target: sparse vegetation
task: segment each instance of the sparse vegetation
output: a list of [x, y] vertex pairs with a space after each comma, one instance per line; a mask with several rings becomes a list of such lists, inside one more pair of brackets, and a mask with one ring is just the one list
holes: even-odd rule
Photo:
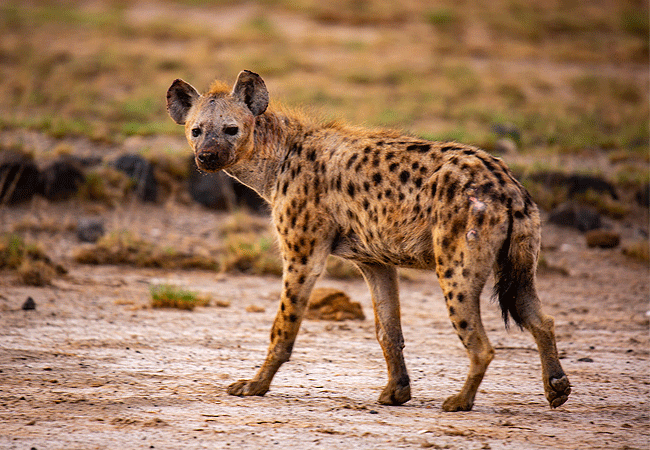
[[170, 248], [160, 248], [126, 230], [120, 230], [108, 234], [103, 237], [94, 245], [80, 249], [76, 252], [74, 257], [77, 262], [87, 264], [101, 264], [130, 265], [136, 267], [143, 267], [173, 269], [194, 269], [217, 270], [219, 266], [217, 262], [210, 258], [202, 255], [182, 253]]
[[54, 263], [40, 247], [34, 244], [26, 243], [24, 239], [16, 234], [0, 234], [0, 270], [10, 270], [17, 274], [19, 282], [26, 285], [41, 286], [50, 284], [54, 277], [63, 275], [68, 272], [63, 266]]
[[196, 306], [208, 306], [210, 302], [210, 298], [192, 291], [186, 290], [176, 286], [164, 284], [150, 286], [151, 303], [152, 308], [173, 308], [192, 311]]

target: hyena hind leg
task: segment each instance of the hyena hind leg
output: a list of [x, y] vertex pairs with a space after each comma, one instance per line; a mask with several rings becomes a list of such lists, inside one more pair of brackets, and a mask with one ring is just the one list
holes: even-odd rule
[[[472, 409], [476, 393], [488, 367], [494, 356], [494, 351], [485, 332], [481, 318], [480, 309], [480, 293], [490, 271], [488, 263], [477, 261], [473, 264], [456, 266], [453, 258], [437, 266], [436, 270], [440, 284], [444, 294], [449, 316], [456, 332], [467, 352], [470, 360], [469, 371], [465, 382], [459, 393], [451, 396], [444, 401], [442, 407], [443, 411], [468, 411]], [[463, 253], [467, 259], [468, 251], [459, 250], [458, 254]]]

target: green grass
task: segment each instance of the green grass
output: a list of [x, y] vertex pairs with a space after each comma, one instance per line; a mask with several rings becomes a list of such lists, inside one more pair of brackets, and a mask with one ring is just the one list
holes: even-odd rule
[[173, 308], [190, 311], [199, 306], [208, 306], [210, 302], [210, 298], [192, 291], [186, 290], [176, 286], [165, 284], [159, 284], [150, 286], [151, 302], [152, 308]]

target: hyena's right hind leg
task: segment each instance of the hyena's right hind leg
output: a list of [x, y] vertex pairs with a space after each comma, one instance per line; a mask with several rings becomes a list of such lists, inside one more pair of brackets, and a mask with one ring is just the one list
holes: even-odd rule
[[[508, 239], [499, 253], [495, 267], [495, 294], [498, 298], [506, 325], [508, 325], [508, 315], [521, 327], [530, 331], [536, 342], [541, 361], [543, 382], [546, 397], [551, 407], [555, 408], [566, 402], [571, 391], [570, 383], [560, 364], [554, 330], [554, 318], [543, 313], [535, 284], [535, 274], [539, 249], [539, 228], [533, 225], [532, 234], [529, 226], [526, 233], [521, 232], [522, 226], [515, 223], [513, 228], [512, 215]], [[514, 222], [518, 221], [515, 215]]]

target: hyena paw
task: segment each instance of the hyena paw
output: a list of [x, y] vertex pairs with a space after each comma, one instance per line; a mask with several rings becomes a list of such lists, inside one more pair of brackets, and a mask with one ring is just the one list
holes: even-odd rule
[[456, 394], [447, 398], [443, 403], [442, 407], [443, 411], [449, 412], [464, 411], [470, 411], [473, 406], [473, 401], [464, 396], [460, 394]]
[[227, 390], [228, 394], [236, 396], [262, 396], [268, 391], [269, 387], [265, 384], [259, 381], [247, 380], [239, 380], [229, 386]]
[[400, 405], [410, 400], [411, 399], [410, 384], [400, 385], [396, 383], [389, 383], [384, 389], [378, 400], [379, 404], [390, 405]]
[[552, 408], [557, 408], [566, 402], [571, 392], [571, 387], [568, 379], [566, 375], [562, 374], [558, 377], [550, 377], [547, 384], [545, 382], [545, 391], [547, 400]]

